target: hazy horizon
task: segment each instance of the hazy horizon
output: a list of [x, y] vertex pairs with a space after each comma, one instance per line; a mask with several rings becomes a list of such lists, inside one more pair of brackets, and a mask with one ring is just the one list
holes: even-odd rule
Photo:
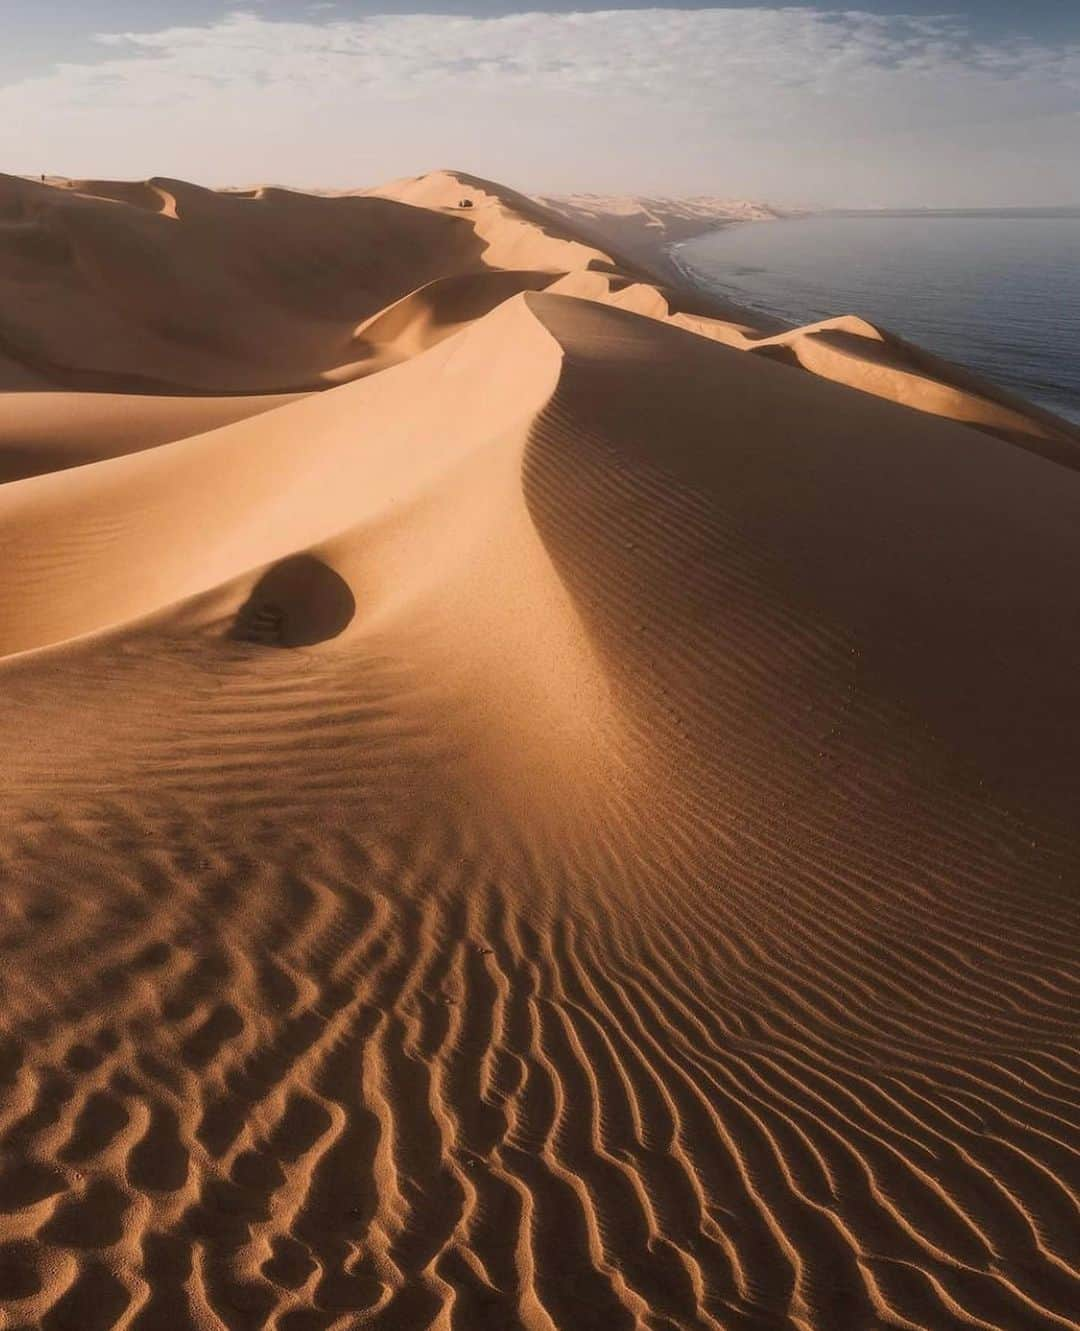
[[1037, 0], [1022, 13], [994, 0], [967, 0], [944, 17], [921, 0], [868, 0], [851, 11], [812, 5], [549, 7], [517, 11], [505, 5], [446, 0], [419, 14], [398, 3], [226, 4], [109, 0], [79, 7], [62, 0], [46, 14], [22, 13], [6, 20], [9, 40], [0, 59], [0, 148], [12, 173], [104, 178], [180, 177], [216, 187], [276, 181], [300, 188], [356, 188], [449, 165], [535, 193], [583, 192], [755, 198], [790, 207], [859, 209], [1080, 206], [1076, 151], [1080, 130], [1080, 15]]

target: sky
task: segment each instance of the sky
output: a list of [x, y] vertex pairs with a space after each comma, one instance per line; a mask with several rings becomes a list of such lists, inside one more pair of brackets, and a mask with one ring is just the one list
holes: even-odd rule
[[802, 0], [772, 3], [593, 4], [562, 0], [533, 9], [505, 0], [92, 0], [0, 0], [0, 161], [5, 171], [117, 178], [180, 177], [214, 185], [272, 182], [307, 187], [359, 187], [444, 166], [468, 170], [534, 193], [582, 191], [762, 199], [778, 204], [839, 207], [1080, 205], [1080, 0], [848, 0], [842, 7]]

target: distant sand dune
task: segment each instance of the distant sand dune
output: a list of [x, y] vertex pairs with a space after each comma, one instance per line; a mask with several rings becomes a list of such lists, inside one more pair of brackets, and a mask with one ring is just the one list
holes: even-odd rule
[[675, 314], [673, 321], [743, 350], [800, 367], [818, 375], [921, 411], [969, 425], [1074, 467], [1080, 462], [1077, 430], [1065, 422], [966, 371], [854, 316], [844, 316], [768, 337]]
[[[177, 264], [131, 280], [148, 307], [210, 260], [210, 234], [232, 258], [183, 298], [200, 342], [154, 326], [94, 268], [49, 278], [44, 303], [6, 306], [4, 338], [65, 369], [34, 389], [12, 381], [0, 430], [0, 623], [4, 820], [0, 843], [0, 1326], [61, 1331], [664, 1330], [840, 1331], [1076, 1328], [1080, 1289], [1075, 774], [1080, 768], [1080, 620], [1070, 610], [1080, 547], [1080, 489], [1068, 426], [991, 396], [855, 320], [773, 336], [687, 309], [693, 302], [564, 233], [491, 184], [445, 172], [371, 196], [216, 195], [174, 182], [58, 189], [15, 182], [3, 198], [44, 227], [115, 229], [112, 264], [141, 225]], [[278, 228], [322, 256], [269, 280], [265, 248], [249, 271], [241, 256]], [[89, 362], [105, 379], [137, 370], [183, 387], [161, 396], [73, 389]], [[6, 292], [28, 271], [0, 238]], [[49, 325], [63, 304], [101, 323]]]

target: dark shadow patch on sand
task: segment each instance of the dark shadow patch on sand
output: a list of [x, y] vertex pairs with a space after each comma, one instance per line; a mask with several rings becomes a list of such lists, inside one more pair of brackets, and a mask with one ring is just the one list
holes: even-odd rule
[[273, 566], [260, 578], [248, 599], [238, 612], [229, 635], [233, 640], [277, 647], [309, 646], [337, 637], [354, 618], [356, 607], [352, 592], [345, 580], [319, 559], [309, 554], [298, 554], [290, 557]]

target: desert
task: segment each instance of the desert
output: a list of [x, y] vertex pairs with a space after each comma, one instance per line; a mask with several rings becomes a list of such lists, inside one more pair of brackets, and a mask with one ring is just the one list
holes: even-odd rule
[[0, 876], [0, 1326], [17, 1331], [881, 1331], [1028, 1331], [1079, 1326], [1077, 776], [1080, 771], [1080, 430], [848, 310], [805, 327], [775, 327], [685, 287], [646, 236], [657, 211], [586, 196], [557, 205], [461, 171], [439, 171], [356, 192], [0, 176]]

